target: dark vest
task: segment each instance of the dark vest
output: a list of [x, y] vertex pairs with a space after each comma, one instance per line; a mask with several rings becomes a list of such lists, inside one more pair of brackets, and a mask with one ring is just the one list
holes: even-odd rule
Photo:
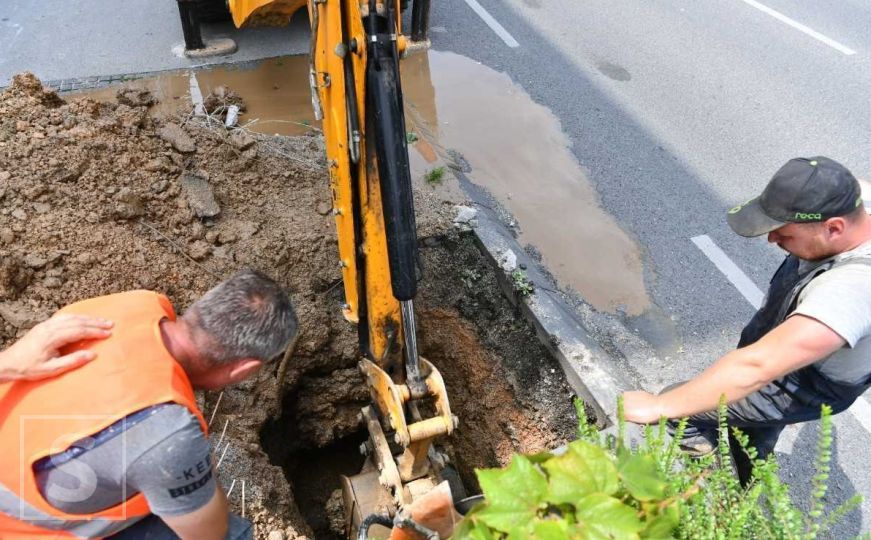
[[[796, 309], [798, 297], [803, 289], [815, 278], [834, 267], [849, 264], [864, 264], [871, 265], [871, 259], [864, 257], [857, 257], [837, 262], [833, 260], [825, 262], [803, 274], [799, 273], [799, 258], [789, 254], [772, 278], [764, 304], [742, 331], [738, 347], [744, 347], [756, 342], [781, 323]], [[817, 407], [823, 403], [830, 404], [836, 413], [846, 408], [871, 385], [871, 375], [861, 384], [850, 384], [833, 381], [821, 373], [813, 363], [772, 382], [803, 404]], [[871, 359], [869, 359], [869, 372], [871, 372]]]

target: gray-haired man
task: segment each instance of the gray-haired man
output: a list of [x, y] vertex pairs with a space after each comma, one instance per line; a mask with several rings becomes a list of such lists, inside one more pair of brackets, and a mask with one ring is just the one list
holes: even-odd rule
[[[77, 536], [92, 537], [213, 539], [251, 537], [250, 524], [229, 514], [226, 499], [214, 477], [205, 422], [192, 394], [194, 389], [218, 389], [251, 377], [265, 363], [281, 354], [297, 332], [297, 322], [290, 299], [276, 283], [258, 272], [244, 271], [214, 287], [177, 319], [166, 297], [149, 291], [134, 291], [78, 302], [60, 311], [103, 318], [115, 322], [110, 338], [84, 342], [65, 350], [88, 349], [95, 351], [97, 359], [57, 377], [36, 381], [18, 381], [0, 386], [0, 416], [7, 420], [0, 425], [0, 452], [22, 450], [17, 471], [0, 475], [0, 538], [6, 534], [63, 531]], [[69, 417], [68, 423], [44, 425], [27, 420], [48, 413]], [[71, 436], [74, 442], [55, 449], [55, 441]], [[20, 432], [21, 425], [33, 426]]]

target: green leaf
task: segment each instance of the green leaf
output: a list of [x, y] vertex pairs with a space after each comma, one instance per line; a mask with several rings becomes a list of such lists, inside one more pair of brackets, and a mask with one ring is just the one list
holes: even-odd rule
[[515, 527], [525, 525], [535, 517], [547, 490], [547, 480], [543, 473], [528, 459], [519, 455], [515, 455], [510, 466], [506, 469], [488, 469], [476, 471], [479, 482], [489, 505], [477, 514], [478, 519], [493, 528], [506, 533]]
[[466, 517], [452, 533], [451, 538], [458, 540], [494, 540], [494, 537], [489, 528], [482, 523], [478, 522], [476, 518], [472, 517]]
[[673, 503], [665, 508], [655, 516], [650, 517], [646, 520], [644, 529], [641, 532], [640, 537], [646, 539], [658, 540], [672, 538], [672, 534], [679, 523], [680, 512], [677, 503]]
[[534, 537], [538, 540], [570, 540], [568, 524], [563, 520], [542, 520], [534, 524]]
[[618, 488], [618, 477], [616, 467], [604, 450], [586, 441], [575, 441], [570, 444], [567, 452], [561, 456], [552, 459], [542, 464], [549, 474], [549, 485], [550, 489], [546, 499], [553, 504], [569, 503], [574, 504], [582, 498], [593, 493], [613, 494]]
[[665, 498], [666, 482], [658, 468], [655, 460], [650, 454], [640, 453], [620, 456], [618, 460], [618, 471], [623, 484], [632, 496], [641, 501]]
[[577, 528], [580, 532], [580, 538], [586, 540], [635, 540], [639, 538], [638, 533], [644, 526], [638, 518], [635, 510], [616, 499], [600, 493], [596, 493], [583, 498], [576, 506], [576, 515], [578, 519]]

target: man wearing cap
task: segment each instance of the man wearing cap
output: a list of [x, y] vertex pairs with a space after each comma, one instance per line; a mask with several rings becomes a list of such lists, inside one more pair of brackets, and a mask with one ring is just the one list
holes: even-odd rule
[[[830, 405], [836, 414], [848, 408], [871, 384], [871, 219], [863, 206], [859, 183], [845, 166], [827, 157], [794, 158], [779, 169], [760, 196], [730, 210], [727, 219], [734, 232], [747, 237], [765, 235], [789, 254], [773, 276], [763, 305], [743, 330], [737, 349], [726, 354], [693, 379], [654, 395], [641, 391], [624, 393], [626, 419], [640, 423], [653, 423], [664, 417], [671, 419], [690, 417], [681, 446], [694, 451], [713, 450], [717, 441], [717, 407], [721, 395], [728, 400], [727, 422], [745, 432], [761, 458], [771, 453], [785, 425], [818, 419], [822, 403]], [[747, 484], [752, 468], [743, 452], [733, 452], [741, 482]]]

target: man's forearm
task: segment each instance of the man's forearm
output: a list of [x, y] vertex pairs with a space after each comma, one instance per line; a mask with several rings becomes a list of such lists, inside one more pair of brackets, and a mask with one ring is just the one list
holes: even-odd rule
[[658, 397], [662, 415], [671, 418], [678, 418], [712, 410], [717, 408], [720, 398], [725, 395], [727, 402], [733, 402], [743, 398], [770, 382], [770, 375], [759, 360], [753, 348], [750, 347], [733, 351], [722, 357], [699, 375], [686, 383], [663, 394]]

